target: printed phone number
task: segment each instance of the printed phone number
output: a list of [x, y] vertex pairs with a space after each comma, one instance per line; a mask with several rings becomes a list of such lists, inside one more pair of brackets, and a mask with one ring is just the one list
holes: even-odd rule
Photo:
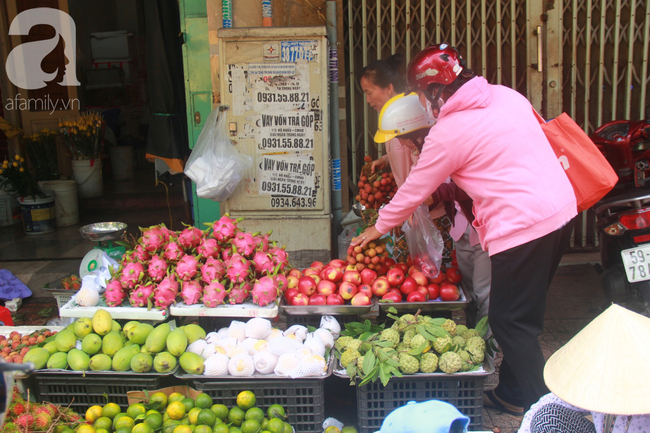
[[271, 197], [271, 208], [316, 208], [316, 198], [294, 197]]
[[263, 138], [261, 141], [262, 145], [262, 149], [314, 149], [314, 139], [293, 138]]
[[284, 194], [295, 196], [306, 196], [310, 197], [312, 194], [314, 188], [306, 186], [298, 185], [291, 185], [283, 183], [267, 181], [263, 181], [261, 184], [261, 190], [265, 192]]
[[281, 93], [267, 93], [261, 92], [257, 94], [257, 101], [261, 103], [284, 102], [294, 102], [298, 103], [303, 102], [309, 102], [309, 92]]

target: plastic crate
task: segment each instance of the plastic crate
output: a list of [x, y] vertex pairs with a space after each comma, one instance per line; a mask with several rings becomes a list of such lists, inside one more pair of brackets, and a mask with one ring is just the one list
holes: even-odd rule
[[118, 404], [125, 412], [128, 407], [127, 391], [154, 390], [164, 387], [163, 380], [169, 380], [169, 377], [157, 376], [127, 375], [112, 375], [108, 373], [104, 375], [93, 374], [85, 377], [79, 374], [41, 373], [34, 373], [33, 377], [32, 386], [38, 397], [38, 401], [46, 401], [64, 406], [70, 406], [75, 412], [83, 414], [91, 405], [103, 405], [110, 401]]
[[[311, 326], [316, 328], [320, 327], [321, 319], [322, 316], [318, 314], [314, 315], [286, 315], [286, 319], [287, 327], [298, 324], [298, 325]], [[332, 315], [340, 324], [342, 329], [344, 329], [344, 324], [352, 322], [363, 322], [364, 319], [362, 319], [357, 315]]]
[[70, 301], [73, 295], [74, 295], [78, 292], [74, 290], [66, 290], [62, 291], [52, 291], [52, 294], [56, 300], [57, 304], [57, 307], [60, 309]]
[[453, 374], [455, 375], [441, 375], [437, 377], [419, 377], [415, 376], [393, 377], [385, 387], [378, 381], [357, 388], [357, 409], [359, 432], [364, 433], [375, 432], [379, 430], [383, 421], [389, 413], [411, 401], [421, 402], [434, 399], [445, 401], [453, 405], [462, 413], [470, 418], [469, 430], [482, 430], [482, 398], [485, 376]]
[[325, 414], [324, 379], [290, 379], [280, 378], [278, 379], [251, 379], [238, 381], [230, 380], [211, 380], [210, 382], [194, 381], [193, 388], [210, 395], [216, 403], [224, 404], [230, 407], [236, 405], [237, 394], [245, 390], [252, 390], [256, 396], [256, 406], [266, 410], [271, 404], [281, 404], [288, 414], [288, 423], [292, 425], [296, 432], [321, 432]]

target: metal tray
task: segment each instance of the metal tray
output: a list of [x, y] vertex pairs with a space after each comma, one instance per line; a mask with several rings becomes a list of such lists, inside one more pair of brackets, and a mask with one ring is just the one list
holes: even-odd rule
[[[429, 377], [432, 378], [447, 377], [470, 376], [488, 376], [495, 372], [493, 361], [487, 358], [482, 365], [484, 371], [459, 372], [451, 374], [441, 372], [429, 373], [417, 373], [410, 375], [404, 375], [405, 378], [425, 378]], [[340, 361], [333, 355], [335, 367], [332, 373], [336, 376], [345, 379], [349, 379], [346, 370], [340, 365]]]
[[[294, 380], [290, 377], [278, 376], [274, 374], [262, 374], [256, 373], [252, 376], [246, 377], [230, 376], [232, 375], [222, 376], [217, 376], [197, 375], [182, 373], [180, 374], [174, 374], [175, 377], [182, 380], [204, 380], [208, 381], [223, 380], [257, 380], [255, 379], [264, 380]], [[334, 364], [339, 362], [338, 361], [332, 352], [330, 354], [327, 371], [323, 375], [317, 376], [312, 376], [297, 378], [295, 380], [302, 379], [322, 380], [332, 375]]]
[[258, 317], [271, 319], [277, 317], [279, 309], [277, 303], [273, 302], [267, 306], [262, 307], [248, 301], [242, 304], [232, 305], [226, 304], [220, 305], [214, 308], [209, 308], [202, 304], [186, 305], [182, 302], [179, 302], [170, 306], [170, 315], [175, 316], [208, 317], [246, 317], [251, 318]]
[[359, 315], [368, 314], [375, 304], [377, 303], [376, 298], [373, 299], [370, 305], [364, 306], [342, 305], [328, 305], [294, 306], [287, 305], [285, 300], [283, 297], [280, 303], [280, 309], [286, 313], [284, 314], [300, 316], [311, 315]]
[[60, 374], [86, 376], [104, 376], [109, 374], [112, 376], [132, 376], [136, 375], [141, 376], [168, 376], [176, 374], [180, 368], [178, 361], [176, 367], [171, 371], [167, 373], [159, 373], [154, 370], [146, 373], [137, 373], [131, 370], [125, 371], [104, 370], [100, 371], [94, 371], [90, 370], [86, 371], [80, 371], [57, 369], [42, 369], [33, 371], [36, 373]]
[[464, 310], [470, 301], [470, 298], [464, 289], [459, 286], [460, 292], [460, 298], [456, 301], [441, 301], [437, 300], [422, 302], [380, 303], [379, 301], [379, 309], [386, 312], [390, 307], [394, 307], [398, 313], [407, 313], [419, 310], [423, 313], [427, 313], [439, 311], [451, 311]]

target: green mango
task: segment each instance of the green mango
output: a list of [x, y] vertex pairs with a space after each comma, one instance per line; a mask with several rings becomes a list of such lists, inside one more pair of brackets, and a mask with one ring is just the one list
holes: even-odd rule
[[111, 331], [103, 337], [102, 344], [102, 352], [110, 357], [113, 357], [117, 351], [123, 348], [124, 344], [121, 336], [119, 331]]
[[32, 347], [25, 355], [23, 359], [23, 363], [31, 362], [35, 365], [35, 369], [39, 370], [46, 366], [47, 363], [50, 356], [50, 352], [42, 347]]
[[86, 353], [81, 350], [77, 349], [71, 349], [68, 353], [67, 360], [69, 365], [72, 370], [77, 371], [85, 371], [89, 369], [90, 357]]
[[126, 371], [130, 370], [130, 366], [131, 360], [136, 354], [140, 353], [140, 347], [136, 344], [120, 349], [113, 357], [112, 362], [112, 369], [116, 371]]
[[177, 363], [177, 359], [172, 355], [168, 352], [161, 352], [154, 357], [153, 363], [153, 367], [156, 372], [161, 373], [168, 373], [172, 371], [176, 367]]
[[186, 350], [188, 343], [188, 339], [182, 328], [177, 328], [167, 336], [166, 341], [167, 351], [174, 356], [179, 357]]
[[139, 353], [134, 356], [131, 360], [130, 364], [131, 370], [137, 373], [146, 373], [152, 370], [153, 363], [153, 359], [151, 355], [143, 353]]
[[206, 338], [206, 331], [202, 329], [199, 325], [194, 324], [190, 324], [185, 326], [181, 327], [186, 334], [190, 344], [198, 340]]
[[47, 369], [67, 369], [68, 365], [67, 358], [67, 354], [63, 352], [56, 352], [50, 356], [47, 362]]
[[118, 322], [114, 320], [112, 322], [112, 326], [111, 331], [118, 331], [118, 332], [122, 330], [122, 328]]
[[54, 341], [50, 341], [43, 346], [44, 349], [48, 350], [48, 351], [51, 355], [55, 353], [59, 352], [55, 342]]
[[127, 336], [128, 336], [129, 340], [133, 341], [139, 345], [144, 345], [148, 336], [153, 330], [153, 326], [146, 324], [140, 323], [129, 329]]
[[204, 358], [199, 355], [195, 354], [191, 352], [185, 352], [179, 357], [179, 362], [181, 367], [186, 373], [198, 375], [203, 374], [204, 370]]
[[145, 346], [149, 352], [155, 354], [164, 351], [166, 346], [166, 340], [171, 331], [170, 325], [168, 323], [164, 323], [157, 326], [147, 337], [145, 344]]
[[102, 347], [102, 339], [99, 335], [92, 333], [94, 334], [88, 334], [82, 341], [82, 350], [89, 355], [94, 355], [99, 352]]
[[57, 349], [61, 352], [68, 352], [75, 347], [77, 339], [76, 335], [71, 331], [67, 329], [57, 333], [55, 337], [55, 341]]
[[78, 339], [82, 339], [93, 331], [92, 322], [91, 318], [84, 317], [79, 319], [74, 323], [74, 327], [73, 331]]
[[96, 371], [107, 371], [111, 369], [112, 361], [108, 355], [104, 354], [97, 354], [90, 359], [89, 366], [91, 370]]

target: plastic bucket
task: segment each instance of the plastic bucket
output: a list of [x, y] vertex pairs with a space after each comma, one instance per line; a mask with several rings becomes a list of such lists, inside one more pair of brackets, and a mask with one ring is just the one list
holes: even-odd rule
[[19, 198], [21, 209], [24, 229], [27, 235], [33, 235], [47, 233], [56, 230], [55, 192], [50, 190], [45, 190], [46, 197], [33, 199], [30, 197], [23, 197]]
[[102, 168], [100, 159], [95, 159], [93, 160], [72, 160], [73, 176], [78, 185], [78, 194], [80, 198], [90, 198], [102, 196], [103, 194]]
[[56, 217], [56, 222], [58, 227], [68, 226], [77, 224], [79, 220], [78, 202], [77, 195], [78, 186], [76, 180], [55, 180], [42, 182], [43, 188], [51, 190], [56, 193], [55, 203]]
[[131, 179], [134, 177], [134, 155], [133, 146], [116, 146], [110, 148], [110, 157], [113, 179], [117, 181]]

